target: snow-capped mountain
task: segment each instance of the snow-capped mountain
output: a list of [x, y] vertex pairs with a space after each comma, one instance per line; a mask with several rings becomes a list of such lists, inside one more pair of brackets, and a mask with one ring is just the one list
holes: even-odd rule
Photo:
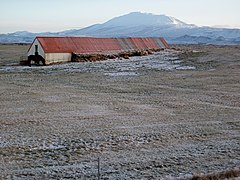
[[116, 17], [110, 20], [103, 24], [106, 27], [122, 26], [126, 27], [145, 26], [172, 26], [170, 25], [186, 26], [187, 28], [187, 24], [175, 18], [163, 15], [156, 15], [149, 13], [132, 12], [132, 13], [118, 17]]
[[240, 38], [240, 29], [213, 28], [211, 27], [199, 27], [195, 25], [186, 23], [173, 17], [168, 16], [164, 15], [156, 15], [148, 13], [133, 12], [122, 16], [116, 17], [102, 24], [96, 24], [82, 29], [70, 30], [54, 33], [44, 32], [46, 33], [33, 33], [22, 31], [14, 33], [4, 34], [0, 34], [0, 42], [31, 42], [35, 36], [85, 36], [106, 37], [164, 37], [170, 43], [200, 43], [223, 44], [240, 44], [239, 40]]
[[148, 13], [133, 12], [129, 14], [117, 17], [114, 18], [102, 24], [98, 24], [74, 31], [70, 33], [64, 33], [65, 35], [69, 35], [74, 34], [74, 35], [97, 36], [102, 36], [106, 37], [119, 36], [160, 36], [165, 36], [163, 35], [158, 34], [159, 30], [170, 29], [187, 28], [191, 29], [192, 28], [196, 28], [197, 26], [190, 24], [185, 23], [175, 18], [164, 15], [156, 15]]

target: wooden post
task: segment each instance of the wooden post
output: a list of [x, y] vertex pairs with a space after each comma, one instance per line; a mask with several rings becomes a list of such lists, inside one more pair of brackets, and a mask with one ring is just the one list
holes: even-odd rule
[[98, 156], [98, 180], [100, 180], [100, 158]]

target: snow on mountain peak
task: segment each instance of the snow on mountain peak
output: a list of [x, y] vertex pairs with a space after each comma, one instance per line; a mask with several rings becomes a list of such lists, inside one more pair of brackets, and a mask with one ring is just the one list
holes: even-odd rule
[[128, 27], [139, 26], [162, 26], [179, 25], [177, 26], [187, 25], [187, 24], [175, 18], [164, 15], [155, 15], [150, 13], [132, 12], [132, 13], [114, 18], [103, 24], [106, 26], [124, 26]]
[[172, 17], [169, 17], [170, 20], [171, 18], [172, 24], [178, 25], [181, 24], [186, 24], [182, 22], [181, 21], [176, 19]]

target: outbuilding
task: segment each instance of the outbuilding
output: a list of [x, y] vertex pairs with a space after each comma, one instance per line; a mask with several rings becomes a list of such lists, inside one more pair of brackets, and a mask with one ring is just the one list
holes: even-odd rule
[[57, 63], [70, 62], [73, 54], [107, 54], [118, 53], [126, 51], [136, 50], [153, 49], [161, 49], [170, 48], [166, 41], [162, 38], [105, 38], [83, 37], [36, 37], [30, 47], [28, 51], [28, 61], [31, 65], [31, 61], [40, 62], [44, 65], [47, 65]]

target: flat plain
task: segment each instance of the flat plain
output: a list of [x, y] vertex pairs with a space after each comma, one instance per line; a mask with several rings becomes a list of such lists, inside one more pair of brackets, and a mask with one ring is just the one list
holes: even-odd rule
[[164, 179], [189, 178], [196, 174], [216, 173], [240, 167], [240, 46], [186, 45], [176, 45], [175, 48], [185, 50], [180, 53], [171, 50], [144, 57], [136, 57], [98, 62], [72, 63], [48, 66], [34, 66], [30, 67], [18, 66], [19, 56], [23, 55], [28, 49], [28, 45], [0, 45], [0, 179], [97, 179], [98, 173], [98, 157], [100, 161], [100, 174], [102, 179]]

